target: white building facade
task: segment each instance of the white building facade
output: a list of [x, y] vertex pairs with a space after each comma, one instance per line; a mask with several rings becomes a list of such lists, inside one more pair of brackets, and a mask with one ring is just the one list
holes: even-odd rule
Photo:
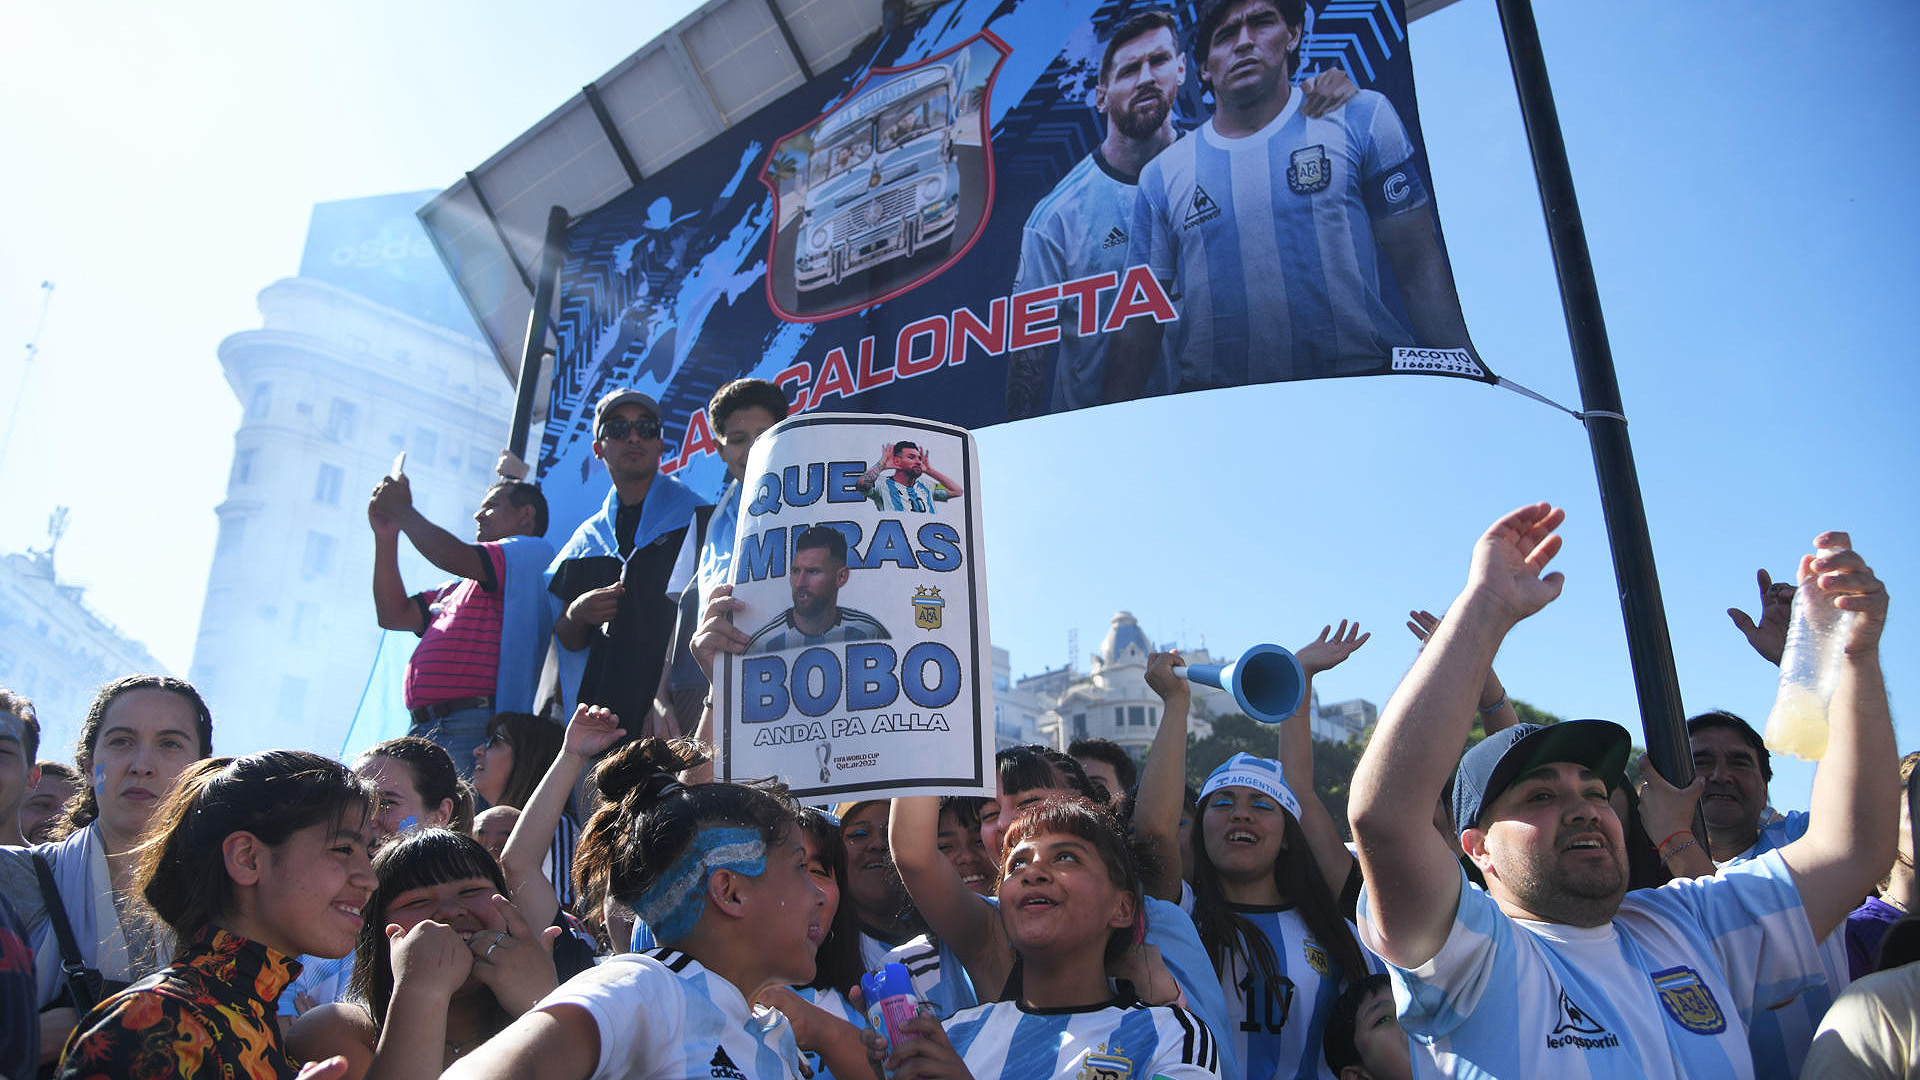
[[[190, 675], [221, 721], [223, 753], [286, 745], [338, 753], [367, 683], [381, 636], [371, 598], [373, 540], [366, 516], [367, 495], [403, 450], [416, 507], [455, 536], [472, 537], [472, 515], [490, 482], [509, 427], [513, 390], [482, 342], [448, 327], [451, 288], [411, 214], [417, 194], [318, 206], [301, 275], [272, 284], [258, 295], [263, 326], [225, 338], [218, 352], [228, 383], [243, 407], [225, 500], [216, 508], [220, 523]], [[445, 580], [403, 541], [401, 566], [408, 589], [417, 592]]]

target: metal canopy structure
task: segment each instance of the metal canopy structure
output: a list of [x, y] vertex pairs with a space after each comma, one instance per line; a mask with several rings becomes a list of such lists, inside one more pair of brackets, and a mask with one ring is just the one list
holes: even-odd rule
[[[550, 209], [563, 206], [575, 220], [605, 205], [783, 95], [844, 60], [886, 25], [908, 23], [943, 0], [710, 0], [473, 169], [419, 210], [419, 216], [507, 378], [517, 382]], [[1418, 20], [1455, 0], [1407, 0], [1407, 18]]]

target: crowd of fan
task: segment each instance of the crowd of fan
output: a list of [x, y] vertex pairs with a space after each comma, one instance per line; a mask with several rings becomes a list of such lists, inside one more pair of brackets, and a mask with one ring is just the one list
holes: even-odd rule
[[[497, 711], [464, 743], [433, 720], [346, 763], [298, 750], [214, 758], [214, 720], [192, 685], [162, 676], [129, 677], [100, 688], [70, 765], [43, 759], [32, 703], [0, 690], [0, 1075], [81, 1077], [772, 1077], [1247, 1080], [1437, 1076], [1903, 1076], [1920, 1057], [1920, 924], [1911, 924], [1916, 758], [1898, 756], [1878, 661], [1886, 592], [1843, 533], [1825, 533], [1801, 567], [1852, 617], [1809, 811], [1777, 814], [1768, 803], [1769, 753], [1752, 726], [1723, 711], [1689, 721], [1696, 780], [1682, 789], [1629, 757], [1628, 731], [1602, 720], [1520, 725], [1492, 663], [1505, 634], [1557, 596], [1558, 511], [1541, 503], [1504, 516], [1476, 544], [1466, 587], [1443, 616], [1410, 613], [1421, 652], [1388, 704], [1351, 783], [1351, 844], [1314, 791], [1308, 704], [1277, 728], [1273, 754], [1218, 761], [1200, 791], [1186, 786], [1189, 692], [1174, 652], [1151, 656], [1146, 681], [1164, 702], [1154, 744], [1141, 763], [1101, 740], [1000, 752], [995, 798], [927, 797], [800, 807], [777, 785], [714, 782], [705, 746], [710, 707], [690, 738], [661, 738], [601, 704], [577, 704], [568, 721]], [[671, 647], [708, 677], [717, 654], [746, 646], [720, 585]], [[869, 1024], [859, 980], [890, 961], [906, 965], [919, 1004], [886, 1041]], [[1732, 613], [1757, 650], [1777, 662], [1793, 590], [1762, 575], [1759, 618]], [[1343, 621], [1296, 651], [1310, 682], [1369, 640]], [[651, 668], [660, 699], [648, 724], [671, 724], [671, 654]], [[631, 396], [596, 417], [631, 420], [619, 441], [647, 440]]]

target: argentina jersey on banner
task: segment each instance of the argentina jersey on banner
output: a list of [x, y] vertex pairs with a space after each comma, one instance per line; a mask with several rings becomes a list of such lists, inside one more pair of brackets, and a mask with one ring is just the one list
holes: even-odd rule
[[[721, 486], [717, 442], [704, 408], [717, 387], [749, 375], [779, 384], [797, 411], [891, 412], [973, 428], [1142, 397], [1267, 382], [1401, 372], [1494, 380], [1469, 341], [1445, 251], [1420, 132], [1402, 0], [1188, 0], [1165, 6], [1127, 0], [955, 0], [856, 47], [850, 55], [572, 225], [561, 277], [557, 356], [538, 468], [557, 523], [584, 519], [605, 491], [591, 454], [593, 403], [612, 387], [633, 387], [658, 399], [669, 448], [662, 467], [706, 493]], [[904, 506], [924, 493], [889, 491]]]

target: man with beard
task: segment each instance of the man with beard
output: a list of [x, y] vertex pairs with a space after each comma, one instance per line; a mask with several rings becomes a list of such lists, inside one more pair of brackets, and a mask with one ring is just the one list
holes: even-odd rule
[[913, 442], [904, 440], [884, 445], [879, 460], [856, 481], [856, 487], [883, 512], [934, 514], [934, 503], [962, 497], [964, 492], [960, 485], [933, 468], [925, 448]]
[[838, 593], [850, 578], [845, 535], [833, 527], [816, 525], [803, 530], [796, 540], [788, 575], [794, 605], [752, 636], [745, 649], [748, 654], [766, 653], [825, 644], [890, 639], [887, 630], [871, 615], [838, 605]]
[[[1174, 14], [1162, 8], [1134, 13], [1115, 30], [1104, 47], [1093, 108], [1108, 121], [1101, 145], [1077, 164], [1036, 206], [1025, 223], [1014, 293], [1111, 272], [1117, 281], [1126, 268], [1139, 175], [1148, 162], [1179, 137], [1173, 122], [1173, 105], [1188, 73]], [[1059, 301], [1059, 344], [1015, 352], [1008, 367], [1007, 407], [1009, 420], [1101, 404], [1108, 348], [1107, 334], [1082, 332], [1080, 305], [1091, 298], [1069, 295]], [[1304, 113], [1316, 118], [1345, 103], [1357, 90], [1343, 71], [1322, 72], [1302, 86]], [[1048, 359], [1054, 364], [1051, 402], [1045, 398]], [[1148, 394], [1167, 391], [1163, 371], [1159, 382], [1148, 384]]]
[[1476, 545], [1468, 583], [1390, 701], [1354, 776], [1349, 814], [1365, 878], [1359, 922], [1364, 942], [1391, 964], [1401, 1024], [1413, 1036], [1420, 1075], [1752, 1078], [1757, 1070], [1747, 1035], [1752, 1018], [1825, 982], [1818, 946], [1892, 861], [1895, 836], [1894, 742], [1877, 647], [1886, 613], [1886, 590], [1840, 532], [1825, 533], [1814, 546], [1834, 549], [1802, 563], [1853, 617], [1829, 715], [1830, 747], [1815, 776], [1811, 825], [1802, 839], [1717, 875], [1629, 893], [1621, 823], [1608, 803], [1608, 789], [1621, 775], [1630, 740], [1625, 728], [1597, 719], [1512, 727], [1491, 736], [1460, 759], [1452, 798], [1461, 845], [1486, 878], [1486, 892], [1465, 887], [1453, 854], [1428, 821], [1454, 753], [1468, 738], [1475, 696], [1507, 632], [1558, 596], [1564, 575], [1544, 572], [1561, 545], [1562, 511], [1543, 503], [1516, 509], [1494, 524]]
[[[1307, 115], [1290, 83], [1306, 28], [1305, 0], [1213, 0], [1203, 14], [1192, 41], [1195, 66], [1215, 105], [1211, 119], [1143, 168], [1127, 263], [1148, 265], [1178, 308], [1179, 320], [1167, 327], [1150, 318], [1133, 318], [1117, 332], [1103, 398], [1117, 401], [1150, 393], [1166, 335], [1175, 391], [1289, 379], [1383, 373], [1400, 347], [1464, 348], [1469, 345], [1450, 269], [1439, 244], [1431, 203], [1410, 138], [1388, 98], [1367, 89], [1321, 119]], [[1384, 282], [1389, 266], [1401, 304], [1394, 305]]]

